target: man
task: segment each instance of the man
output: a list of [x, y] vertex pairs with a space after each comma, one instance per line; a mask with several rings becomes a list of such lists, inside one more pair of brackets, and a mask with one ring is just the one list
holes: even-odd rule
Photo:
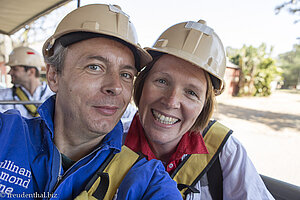
[[[5, 64], [11, 67], [9, 73], [11, 76], [11, 82], [15, 85], [11, 88], [3, 89], [0, 90], [0, 100], [31, 101], [43, 101], [50, 97], [53, 93], [49, 88], [46, 83], [40, 81], [40, 70], [43, 65], [41, 57], [38, 52], [31, 48], [27, 47], [18, 47], [13, 50], [9, 56], [9, 62]], [[32, 104], [0, 104], [0, 110], [1, 112], [5, 111], [9, 109], [18, 109], [24, 117], [30, 118], [38, 116], [37, 109], [38, 105]]]
[[[28, 195], [37, 194], [32, 198], [87, 199], [177, 199], [181, 198], [175, 182], [165, 173], [162, 164], [156, 160], [148, 162], [143, 158], [139, 160], [135, 159], [127, 173], [121, 174], [127, 162], [137, 154], [124, 148], [120, 154], [122, 139], [122, 125], [119, 121], [131, 98], [134, 77], [144, 64], [150, 61], [152, 57], [137, 45], [135, 30], [127, 15], [117, 6], [95, 4], [81, 7], [68, 14], [59, 24], [54, 34], [44, 43], [43, 52], [47, 65], [47, 78], [50, 88], [57, 94], [50, 98], [39, 108], [40, 118], [30, 119], [25, 119], [11, 111], [5, 114], [0, 115], [0, 139], [1, 143], [0, 148], [0, 191], [6, 197], [23, 197], [16, 194]], [[123, 150], [129, 153], [124, 157]], [[113, 166], [115, 162], [120, 164]], [[114, 180], [122, 176], [120, 180]]]

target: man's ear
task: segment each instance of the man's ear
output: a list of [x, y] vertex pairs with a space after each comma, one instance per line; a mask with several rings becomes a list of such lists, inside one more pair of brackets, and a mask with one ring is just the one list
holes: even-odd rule
[[47, 64], [46, 67], [46, 76], [48, 84], [50, 88], [53, 92], [57, 93], [58, 87], [58, 73], [55, 67], [51, 65]]
[[35, 77], [36, 71], [37, 69], [33, 67], [30, 67], [27, 72], [31, 75], [29, 76]]

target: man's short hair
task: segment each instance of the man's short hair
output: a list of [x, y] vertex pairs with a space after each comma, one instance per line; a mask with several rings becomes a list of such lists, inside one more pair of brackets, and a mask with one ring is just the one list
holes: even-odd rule
[[52, 55], [48, 57], [43, 57], [45, 58], [45, 62], [50, 65], [54, 66], [56, 70], [58, 73], [59, 75], [62, 72], [66, 55], [68, 48], [69, 47], [63, 47], [60, 42], [57, 42], [54, 47], [53, 50], [53, 55]]

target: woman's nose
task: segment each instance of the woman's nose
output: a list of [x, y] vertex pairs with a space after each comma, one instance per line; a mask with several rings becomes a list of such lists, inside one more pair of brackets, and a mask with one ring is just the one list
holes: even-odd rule
[[162, 99], [162, 104], [164, 104], [167, 108], [172, 109], [176, 109], [180, 108], [180, 101], [181, 97], [180, 96], [180, 92], [175, 89], [173, 89], [169, 90], [169, 91], [165, 93], [165, 95]]

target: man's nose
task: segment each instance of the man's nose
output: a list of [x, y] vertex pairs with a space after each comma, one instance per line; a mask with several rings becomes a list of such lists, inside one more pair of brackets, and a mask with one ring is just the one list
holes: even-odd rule
[[167, 91], [162, 99], [161, 103], [167, 107], [165, 108], [172, 109], [176, 109], [180, 108], [181, 96], [180, 92], [176, 88], [172, 88], [172, 90], [170, 87], [169, 91]]
[[107, 73], [105, 80], [103, 82], [102, 89], [101, 89], [103, 93], [109, 95], [113, 95], [113, 96], [121, 94], [123, 89], [122, 86], [121, 81], [122, 81], [120, 76], [119, 73], [109, 73], [108, 75]]

